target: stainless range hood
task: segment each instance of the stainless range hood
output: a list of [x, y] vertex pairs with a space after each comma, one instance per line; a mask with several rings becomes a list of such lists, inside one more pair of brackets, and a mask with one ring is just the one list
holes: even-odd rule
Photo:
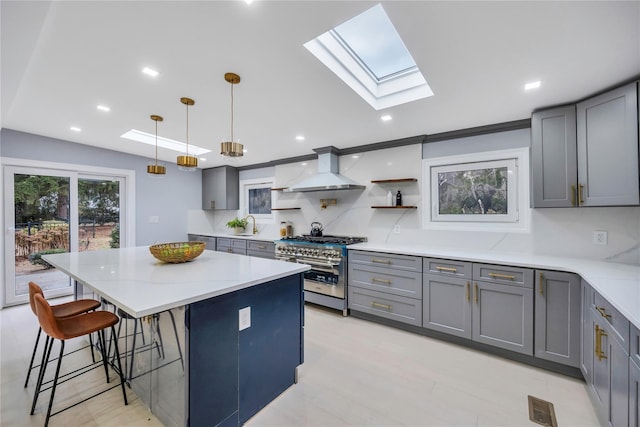
[[352, 180], [339, 174], [338, 149], [332, 146], [320, 148], [314, 150], [318, 155], [318, 173], [311, 177], [303, 180], [283, 190], [285, 192], [310, 192], [317, 191], [365, 189], [366, 186], [358, 184]]

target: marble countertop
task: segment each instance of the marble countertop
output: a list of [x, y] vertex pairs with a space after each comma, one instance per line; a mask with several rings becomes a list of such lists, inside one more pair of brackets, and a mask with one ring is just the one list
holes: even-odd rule
[[391, 253], [486, 263], [518, 266], [541, 269], [571, 272], [579, 275], [628, 319], [635, 327], [640, 329], [640, 266], [584, 259], [540, 255], [524, 253], [488, 251], [445, 248], [435, 248], [427, 245], [413, 244], [396, 244], [374, 243], [369, 242], [348, 246], [350, 250], [362, 250], [386, 253]]
[[45, 260], [81, 283], [115, 304], [134, 317], [140, 317], [214, 297], [266, 282], [306, 271], [311, 267], [306, 265], [206, 250], [197, 258], [187, 263], [175, 264], [163, 263], [152, 256], [148, 247], [139, 247], [47, 255], [43, 256]]
[[209, 237], [222, 238], [229, 238], [251, 240], [269, 242], [275, 242], [281, 238], [278, 236], [272, 237], [265, 235], [261, 236], [260, 233], [256, 234], [252, 234], [248, 233], [244, 234], [240, 234], [217, 232], [209, 232], [205, 233], [188, 233], [191, 235], [197, 235]]

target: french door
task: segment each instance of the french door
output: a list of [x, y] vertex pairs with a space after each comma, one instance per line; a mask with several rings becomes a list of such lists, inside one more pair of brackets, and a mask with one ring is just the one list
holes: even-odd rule
[[42, 259], [42, 255], [54, 253], [107, 249], [120, 246], [120, 235], [125, 225], [121, 220], [124, 197], [124, 177], [83, 174], [75, 171], [16, 166], [4, 166], [5, 204], [4, 219], [6, 224], [5, 253], [5, 306], [28, 302], [28, 283], [33, 280], [42, 287], [48, 297], [68, 295], [73, 293], [72, 281], [69, 277], [53, 268]]

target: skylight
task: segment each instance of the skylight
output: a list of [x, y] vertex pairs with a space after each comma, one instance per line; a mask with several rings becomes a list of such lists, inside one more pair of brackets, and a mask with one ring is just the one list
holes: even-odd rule
[[303, 45], [373, 107], [378, 110], [434, 95], [428, 84], [382, 6], [378, 4], [372, 8], [310, 41]]
[[[120, 136], [123, 138], [155, 146], [155, 135], [133, 129]], [[180, 153], [184, 153], [186, 148], [186, 144], [182, 142], [158, 136], [157, 139], [158, 147], [169, 149]], [[189, 154], [198, 156], [210, 152], [211, 150], [206, 149], [190, 144], [189, 145]]]

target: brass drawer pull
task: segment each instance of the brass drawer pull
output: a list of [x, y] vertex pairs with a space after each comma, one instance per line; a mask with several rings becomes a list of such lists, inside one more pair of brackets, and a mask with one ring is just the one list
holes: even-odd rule
[[387, 265], [391, 264], [391, 261], [389, 260], [378, 259], [372, 258], [371, 261], [372, 263], [376, 263], [387, 264]]
[[600, 335], [601, 331], [600, 327], [596, 323], [595, 328], [594, 352], [595, 354], [600, 360], [601, 349], [600, 351], [601, 342]]
[[602, 343], [601, 341], [603, 336], [608, 336], [608, 334], [604, 332], [604, 330], [597, 325], [595, 327], [595, 335], [596, 333], [595, 342], [595, 354], [600, 362], [603, 359], [607, 359], [607, 357], [602, 350]]
[[227, 247], [227, 252], [229, 253], [233, 253], [233, 248], [229, 247], [228, 249]]
[[597, 307], [596, 305], [595, 309], [599, 312], [601, 316], [607, 319], [611, 319], [612, 316], [606, 313], [606, 309], [602, 307]]
[[384, 283], [389, 285], [391, 284], [391, 280], [378, 278], [374, 277], [372, 277], [371, 280], [371, 282], [377, 282]]
[[436, 269], [439, 271], [443, 271], [456, 273], [457, 272], [457, 268], [446, 267], [436, 266]]
[[266, 249], [266, 245], [257, 245], [255, 246], [259, 249]]
[[474, 301], [477, 305], [478, 304], [479, 296], [478, 297], [479, 292], [479, 288], [477, 283], [478, 282], [474, 283]]
[[540, 295], [544, 295], [543, 286], [544, 276], [542, 272], [540, 272], [539, 275], [539, 291]]
[[511, 275], [507, 275], [496, 273], [489, 273], [488, 275], [493, 278], [498, 278], [505, 279], [514, 280], [516, 279], [515, 276]]
[[374, 301], [372, 301], [371, 304], [372, 307], [377, 308], [383, 308], [389, 311], [391, 311], [392, 308], [391, 305], [383, 304], [378, 303]]
[[466, 300], [469, 301], [470, 301], [470, 282], [467, 282], [466, 285]]

